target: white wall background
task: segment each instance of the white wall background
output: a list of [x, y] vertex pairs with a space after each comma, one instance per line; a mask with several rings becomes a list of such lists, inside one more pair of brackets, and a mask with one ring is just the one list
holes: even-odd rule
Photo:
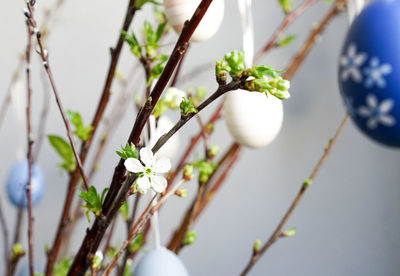
[[[266, 240], [277, 224], [305, 179], [322, 153], [324, 147], [345, 115], [339, 94], [336, 77], [338, 55], [348, 25], [346, 15], [341, 15], [330, 26], [292, 82], [291, 98], [284, 103], [285, 119], [281, 133], [273, 144], [261, 150], [245, 150], [227, 182], [196, 224], [197, 242], [182, 251], [181, 256], [191, 275], [237, 275], [247, 263], [253, 242], [257, 239]], [[329, 159], [287, 226], [297, 228], [298, 232], [295, 237], [281, 240], [266, 253], [249, 275], [400, 275], [400, 241], [399, 234], [400, 188], [399, 151], [378, 145], [365, 137], [350, 123], [346, 127]], [[87, 123], [91, 120], [102, 88], [109, 61], [108, 48], [114, 45], [124, 13], [126, 1], [96, 0], [68, 0], [60, 15], [59, 22], [49, 41], [51, 64], [65, 108], [79, 111]], [[35, 251], [38, 264], [45, 263], [44, 246], [52, 243], [59, 216], [68, 178], [56, 165], [60, 160], [46, 140], [38, 162], [46, 174], [46, 194], [35, 211]], [[2, 100], [17, 60], [17, 55], [23, 51], [26, 43], [26, 34], [23, 15], [24, 1], [7, 1], [0, 10], [0, 31], [2, 40], [0, 55], [0, 95]], [[226, 12], [222, 27], [214, 38], [201, 44], [193, 44], [184, 65], [184, 72], [207, 61], [212, 63], [228, 51], [241, 48], [241, 30], [236, 1], [226, 0]], [[329, 4], [320, 0], [285, 33], [299, 35], [290, 47], [272, 52], [263, 58], [262, 62], [283, 69], [312, 27], [328, 9]], [[0, 131], [0, 179], [3, 191], [9, 168], [16, 160], [16, 148], [25, 142], [24, 130], [17, 129], [15, 113], [9, 112]], [[118, 158], [114, 152], [126, 140], [134, 119], [134, 109], [130, 108], [113, 138], [93, 184], [101, 188], [110, 182], [112, 172]], [[256, 22], [256, 50], [264, 44], [283, 17], [276, 1], [254, 0], [254, 15]], [[176, 198], [169, 202], [161, 215], [162, 241], [166, 243], [190, 200]], [[45, 132], [65, 135], [64, 127], [52, 97], [51, 115]], [[211, 90], [216, 87], [212, 70], [197, 76], [181, 87], [205, 85]], [[232, 141], [222, 122], [211, 141], [225, 148]], [[16, 211], [7, 200], [6, 193], [2, 192], [0, 196], [12, 232]], [[125, 48], [120, 68], [125, 73], [134, 59]], [[79, 246], [87, 221], [82, 221], [79, 232], [71, 245], [71, 253]], [[193, 123], [183, 129], [182, 138], [188, 138], [199, 129], [197, 124]], [[137, 13], [134, 24], [136, 30], [140, 29], [146, 11]], [[54, 0], [38, 1], [39, 10], [51, 6]], [[120, 244], [125, 233], [122, 226], [114, 242]], [[40, 95], [40, 83], [36, 77], [33, 92]], [[195, 183], [187, 185], [192, 197], [195, 190]], [[34, 103], [37, 112], [41, 102], [38, 98]], [[177, 37], [172, 34], [167, 40], [172, 41]], [[33, 70], [35, 75], [41, 67], [37, 66]], [[204, 112], [211, 113], [212, 106]]]

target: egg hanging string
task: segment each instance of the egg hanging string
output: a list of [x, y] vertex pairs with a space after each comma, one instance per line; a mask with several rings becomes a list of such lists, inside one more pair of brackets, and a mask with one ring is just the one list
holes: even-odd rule
[[[157, 249], [161, 248], [160, 233], [158, 215], [158, 211], [156, 211], [151, 218], [151, 227], [153, 231], [155, 247]], [[154, 120], [148, 120], [148, 126], [149, 126], [148, 130], [148, 135], [144, 134], [144, 139], [145, 145], [151, 147], [152, 145], [150, 144], [151, 138], [150, 140], [152, 132], [154, 134], [156, 129], [156, 125]], [[158, 202], [158, 197], [156, 196], [153, 201], [152, 204], [153, 208]], [[151, 197], [153, 197], [157, 194], [155, 192], [151, 190]]]
[[252, 0], [238, 0], [238, 6], [242, 24], [243, 34], [243, 49], [245, 57], [245, 63], [246, 67], [252, 67], [253, 63], [254, 53], [254, 27], [252, 11]]
[[363, 0], [351, 0], [347, 2], [347, 12], [350, 26], [356, 16], [359, 14], [365, 5], [365, 1]]

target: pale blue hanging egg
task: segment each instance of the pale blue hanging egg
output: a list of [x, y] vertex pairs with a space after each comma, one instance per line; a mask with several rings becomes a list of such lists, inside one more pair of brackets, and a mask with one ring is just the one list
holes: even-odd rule
[[136, 267], [133, 276], [190, 276], [186, 269], [184, 265], [178, 256], [175, 253], [163, 247], [161, 248], [155, 249], [145, 254]]
[[[26, 186], [28, 183], [28, 161], [25, 159], [14, 164], [10, 170], [6, 186], [8, 196], [11, 203], [17, 207], [21, 204], [25, 208], [27, 208], [28, 204], [26, 193]], [[32, 201], [33, 207], [39, 202], [43, 195], [44, 191], [44, 177], [42, 171], [35, 163], [32, 167], [32, 177], [31, 188]]]

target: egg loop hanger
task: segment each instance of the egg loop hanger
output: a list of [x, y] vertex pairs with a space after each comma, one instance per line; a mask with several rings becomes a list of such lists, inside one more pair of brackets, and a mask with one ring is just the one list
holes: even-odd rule
[[349, 0], [347, 3], [347, 11], [349, 24], [351, 24], [357, 15], [361, 12], [365, 5], [365, 0]]
[[23, 79], [19, 76], [19, 80], [16, 81], [11, 89], [11, 99], [13, 110], [15, 116], [17, 128], [16, 138], [17, 142], [16, 151], [16, 160], [22, 160], [26, 157], [25, 154], [25, 145], [26, 135], [25, 130], [26, 121], [25, 112], [26, 100], [24, 96], [25, 86]]
[[252, 11], [252, 0], [238, 0], [238, 6], [242, 25], [243, 35], [242, 37], [243, 41], [243, 49], [245, 57], [245, 66], [249, 68], [253, 66], [254, 52], [254, 27]]

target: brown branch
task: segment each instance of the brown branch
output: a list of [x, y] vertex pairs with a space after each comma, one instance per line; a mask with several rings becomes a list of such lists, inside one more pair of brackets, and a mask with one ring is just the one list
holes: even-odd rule
[[[26, 111], [27, 125], [27, 138], [28, 150], [27, 154], [28, 164], [28, 182], [26, 188], [26, 192], [28, 203], [28, 245], [29, 267], [30, 275], [34, 275], [34, 245], [33, 232], [34, 222], [32, 204], [32, 171], [33, 159], [32, 154], [33, 136], [31, 126], [31, 102], [32, 97], [31, 76], [30, 70], [31, 62], [32, 40], [32, 31], [29, 23], [27, 20], [27, 34], [28, 40], [26, 50], [26, 64], [27, 68], [26, 71], [27, 93], [27, 107]], [[27, 6], [31, 14], [33, 13], [33, 6], [28, 2]]]
[[299, 6], [294, 10], [286, 15], [283, 21], [277, 29], [276, 29], [271, 37], [264, 47], [257, 53], [254, 59], [254, 63], [258, 63], [262, 57], [276, 45], [276, 42], [279, 37], [288, 26], [295, 21], [295, 19], [301, 15], [307, 8], [313, 4], [317, 0], [306, 0]]
[[[132, 182], [127, 181], [123, 187], [125, 171], [122, 158], [115, 169], [112, 181], [110, 187], [103, 204], [103, 216], [97, 217], [92, 227], [88, 230], [79, 250], [76, 255], [72, 264], [68, 275], [83, 275], [89, 266], [91, 257], [97, 249], [103, 236], [105, 231], [125, 199], [125, 194], [127, 193]], [[189, 22], [186, 23], [170, 57], [146, 104], [139, 112], [134, 125], [130, 136], [128, 142], [138, 143], [140, 135], [154, 107], [166, 86], [176, 66], [186, 49], [189, 40], [191, 36], [200, 22], [212, 1], [213, 0], [202, 0]]]
[[313, 180], [314, 180], [320, 170], [322, 166], [325, 162], [331, 151], [342, 131], [349, 118], [347, 113], [344, 119], [343, 119], [334, 136], [330, 141], [323, 154], [315, 166], [307, 181], [304, 181], [297, 195], [286, 213], [273, 233], [270, 237], [268, 241], [263, 245], [259, 251], [254, 252], [249, 262], [243, 271], [240, 275], [242, 276], [246, 275], [260, 258], [270, 247], [273, 244], [279, 239], [283, 228], [291, 216]]
[[182, 57], [178, 65], [176, 71], [175, 69], [175, 73], [170, 85], [171, 87], [175, 87], [178, 82], [180, 73], [182, 68], [182, 65], [184, 61], [184, 58], [189, 49], [189, 45], [188, 44], [188, 48], [185, 53]]

